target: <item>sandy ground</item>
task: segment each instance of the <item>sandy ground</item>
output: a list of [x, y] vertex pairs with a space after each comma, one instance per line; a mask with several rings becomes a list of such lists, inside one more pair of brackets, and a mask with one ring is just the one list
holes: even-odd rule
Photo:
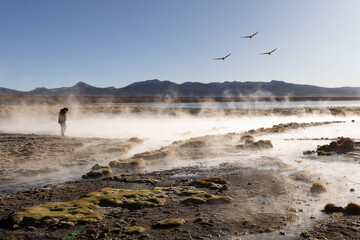
[[[198, 137], [175, 142], [153, 151], [128, 154], [131, 149], [143, 143], [141, 139], [62, 138], [50, 135], [18, 134], [1, 133], [0, 138], [1, 184], [10, 184], [29, 176], [60, 172], [65, 167], [95, 165], [82, 180], [38, 187], [3, 195], [0, 199], [0, 239], [240, 239], [250, 236], [275, 232], [277, 237], [270, 239], [281, 239], [287, 236], [286, 226], [297, 221], [304, 205], [299, 206], [299, 202], [311, 205], [313, 200], [306, 197], [309, 193], [312, 183], [319, 180], [305, 172], [291, 171], [291, 167], [278, 159], [267, 156], [267, 149], [272, 148], [272, 143], [261, 139], [268, 134], [276, 134], [296, 129], [331, 124], [335, 124], [330, 122], [298, 124], [294, 123], [277, 125], [270, 128], [262, 128], [240, 133]], [[333, 217], [321, 221], [301, 236], [307, 239], [359, 239], [360, 225], [360, 216], [335, 213]], [[250, 156], [254, 151], [261, 156], [262, 163], [261, 168], [245, 167], [241, 164], [216, 164], [212, 167], [195, 166], [145, 173], [144, 169], [171, 161], [195, 162], [204, 158], [212, 160], [232, 155], [243, 151]], [[113, 195], [106, 193], [106, 200], [92, 202], [90, 213], [85, 211], [80, 204], [86, 204], [92, 192], [98, 194], [105, 188], [118, 189], [130, 189], [134, 191], [119, 202], [115, 202]], [[50, 202], [54, 204], [69, 203], [80, 200], [70, 208], [71, 217], [63, 215], [53, 215], [66, 211], [61, 207], [55, 206], [45, 218], [40, 210], [32, 210], [24, 207], [37, 207]], [[195, 181], [206, 177], [217, 177], [222, 181], [199, 185]], [[358, 164], [359, 148], [346, 155], [346, 159], [352, 160], [352, 164]], [[160, 226], [159, 221], [171, 218], [181, 219], [179, 224]], [[149, 200], [145, 197], [138, 196], [138, 190], [151, 190], [155, 197]], [[95, 213], [97, 217], [95, 220], [88, 221], [86, 216]], [[306, 157], [317, 161], [316, 153]], [[265, 234], [256, 239], [267, 239]], [[77, 220], [70, 218], [79, 213]], [[26, 216], [20, 221], [19, 214]], [[105, 162], [109, 164], [94, 165]]]

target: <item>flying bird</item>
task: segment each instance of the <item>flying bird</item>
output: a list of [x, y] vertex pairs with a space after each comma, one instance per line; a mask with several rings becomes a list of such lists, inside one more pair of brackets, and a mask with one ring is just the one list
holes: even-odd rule
[[259, 31], [251, 35], [242, 37], [243, 38], [248, 38], [252, 39], [256, 34], [258, 34]]
[[224, 60], [231, 55], [231, 53], [223, 57], [219, 58], [215, 58], [212, 60]]
[[259, 53], [259, 54], [270, 55], [275, 51], [278, 49], [276, 48], [272, 50], [273, 51], [263, 53]]

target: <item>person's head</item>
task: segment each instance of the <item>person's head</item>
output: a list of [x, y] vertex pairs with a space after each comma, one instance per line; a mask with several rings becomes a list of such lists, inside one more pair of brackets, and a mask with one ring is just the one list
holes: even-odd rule
[[64, 108], [59, 111], [63, 112], [67, 112], [68, 110], [68, 108]]

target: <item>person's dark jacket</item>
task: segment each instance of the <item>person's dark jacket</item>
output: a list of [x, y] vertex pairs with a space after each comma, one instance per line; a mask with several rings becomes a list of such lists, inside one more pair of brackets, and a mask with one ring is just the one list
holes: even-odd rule
[[60, 124], [61, 124], [65, 123], [66, 119], [66, 114], [67, 110], [64, 108], [65, 109], [61, 109], [59, 113], [58, 122]]

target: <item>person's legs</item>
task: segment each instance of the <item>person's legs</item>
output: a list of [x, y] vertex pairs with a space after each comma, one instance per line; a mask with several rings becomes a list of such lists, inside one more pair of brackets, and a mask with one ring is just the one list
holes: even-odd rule
[[59, 124], [61, 125], [61, 137], [64, 137], [65, 135], [64, 136], [66, 128], [66, 124], [64, 123]]

